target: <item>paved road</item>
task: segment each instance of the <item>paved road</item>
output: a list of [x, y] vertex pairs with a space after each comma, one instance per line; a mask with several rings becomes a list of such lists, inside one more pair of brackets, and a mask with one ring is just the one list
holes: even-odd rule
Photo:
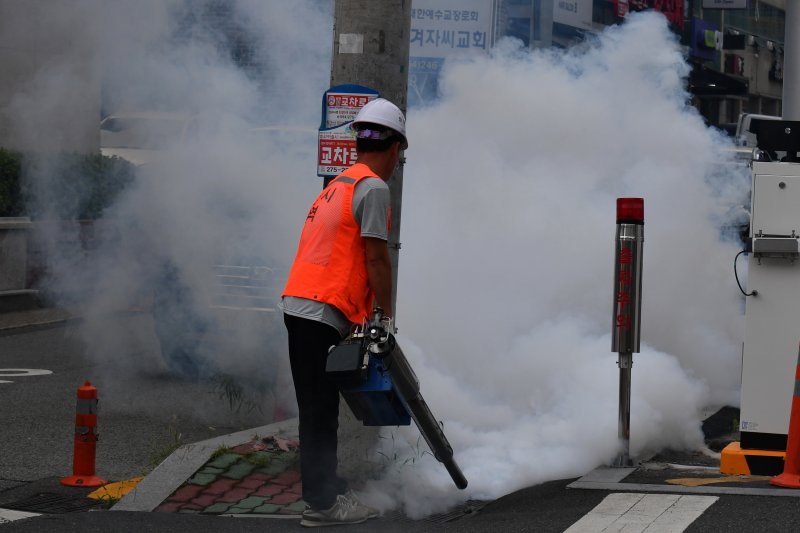
[[[71, 473], [75, 389], [88, 377], [98, 386], [101, 400], [100, 424], [101, 444], [98, 448], [97, 473], [113, 481], [145, 473], [156, 456], [175, 443], [178, 432], [184, 444], [263, 425], [270, 418], [258, 412], [234, 414], [219, 397], [219, 387], [212, 384], [182, 381], [168, 376], [160, 360], [148, 314], [134, 314], [123, 317], [129, 336], [116, 343], [118, 351], [106, 358], [89, 357], [86, 340], [75, 324], [0, 335], [0, 426], [4, 429], [0, 441], [0, 507], [25, 493], [48, 492], [58, 486], [58, 479]], [[432, 519], [412, 522], [394, 514], [363, 525], [338, 527], [336, 531], [357, 531], [549, 532], [583, 533], [604, 531], [721, 532], [795, 532], [800, 522], [800, 497], [648, 492], [635, 484], [626, 489], [591, 490], [566, 488], [572, 480], [559, 480], [524, 489], [487, 504], [478, 512], [443, 524]], [[2, 531], [38, 532], [87, 531], [300, 531], [298, 519], [241, 518], [160, 513], [98, 511], [47, 515], [2, 524]], [[52, 373], [20, 372], [7, 369], [40, 369]]]
[[[334, 529], [343, 533], [379, 531], [383, 533], [418, 532], [510, 533], [523, 532], [552, 533], [583, 533], [607, 531], [679, 533], [709, 533], [726, 532], [749, 533], [796, 533], [800, 512], [797, 498], [730, 496], [718, 497], [688, 525], [666, 526], [662, 515], [661, 528], [651, 524], [646, 512], [630, 513], [615, 521], [595, 512], [594, 520], [586, 521], [598, 504], [606, 506], [606, 498], [631, 499], [631, 494], [598, 490], [575, 490], [565, 488], [570, 480], [547, 483], [510, 494], [486, 506], [477, 514], [446, 523], [439, 523], [423, 520], [414, 522], [390, 517], [351, 526], [340, 526]], [[52, 515], [17, 521], [2, 526], [2, 531], [19, 532], [151, 531], [156, 532], [290, 532], [303, 530], [297, 519], [241, 518], [162, 513], [98, 512]], [[633, 499], [649, 496], [634, 492]], [[666, 495], [674, 499], [679, 496]]]
[[[453, 531], [466, 531], [479, 533], [522, 532], [562, 532], [601, 501], [605, 494], [595, 491], [565, 491], [565, 482], [552, 482], [516, 493], [489, 505], [480, 513], [470, 518], [463, 518], [454, 522], [440, 523], [423, 520], [414, 522], [393, 517], [377, 519], [366, 524], [335, 527], [336, 532], [364, 532], [379, 531], [383, 533]], [[66, 515], [56, 515], [15, 522], [2, 526], [2, 531], [27, 532], [95, 531], [132, 531], [257, 532], [287, 532], [304, 530], [296, 519], [248, 518], [221, 517], [158, 513], [105, 512], [94, 512]]]
[[[100, 438], [97, 449], [97, 474], [109, 480], [119, 480], [141, 475], [153, 467], [152, 462], [178, 442], [187, 443], [269, 423], [272, 415], [270, 398], [263, 399], [264, 412], [242, 408], [238, 413], [228, 407], [220, 385], [210, 381], [194, 382], [177, 379], [166, 373], [152, 329], [152, 319], [147, 313], [122, 315], [116, 320], [126, 326], [115, 330], [128, 337], [116, 339], [112, 354], [92, 356], [87, 346], [91, 339], [83, 338], [82, 329], [74, 324], [0, 336], [0, 375], [0, 403], [0, 425], [2, 432], [0, 443], [0, 490], [15, 483], [31, 481], [50, 476], [71, 475], [76, 395], [77, 388], [88, 379], [98, 388], [100, 410], [98, 426]], [[42, 375], [21, 375], [2, 369], [36, 369], [52, 372]]]

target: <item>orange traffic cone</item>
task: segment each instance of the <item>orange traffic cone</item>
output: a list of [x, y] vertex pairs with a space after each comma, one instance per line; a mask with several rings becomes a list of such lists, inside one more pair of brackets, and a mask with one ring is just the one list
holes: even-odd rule
[[794, 393], [792, 403], [789, 429], [783, 473], [770, 479], [770, 483], [774, 485], [789, 488], [800, 488], [800, 379], [800, 351], [798, 357], [798, 363], [796, 369]]
[[79, 487], [94, 487], [105, 485], [107, 481], [95, 475], [96, 444], [98, 437], [96, 432], [98, 404], [97, 389], [87, 380], [84, 385], [78, 388], [77, 397], [73, 463], [73, 475], [60, 480], [63, 485]]

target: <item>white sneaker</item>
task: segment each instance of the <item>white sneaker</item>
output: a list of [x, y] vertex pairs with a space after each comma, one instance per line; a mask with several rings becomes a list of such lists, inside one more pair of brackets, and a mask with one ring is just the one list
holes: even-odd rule
[[380, 516], [380, 511], [365, 504], [358, 497], [354, 491], [350, 489], [345, 493], [345, 497], [349, 499], [358, 503], [358, 504], [369, 512], [369, 518], [374, 518]]
[[353, 493], [349, 490], [346, 494], [337, 496], [335, 502], [329, 509], [323, 510], [317, 510], [309, 509], [303, 512], [301, 522], [301, 526], [308, 527], [316, 527], [345, 524], [351, 524], [360, 523], [379, 515], [378, 511], [362, 504], [358, 500]]

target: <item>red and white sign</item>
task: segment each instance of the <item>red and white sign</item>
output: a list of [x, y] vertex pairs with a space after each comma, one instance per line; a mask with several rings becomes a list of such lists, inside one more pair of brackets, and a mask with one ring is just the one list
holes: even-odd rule
[[377, 96], [366, 94], [338, 93], [328, 93], [327, 97], [326, 114], [326, 128], [332, 128], [353, 120], [361, 107]]
[[334, 86], [323, 94], [322, 122], [319, 130], [318, 143], [318, 176], [330, 177], [338, 175], [349, 167], [356, 163], [357, 157], [355, 136], [349, 127], [362, 107], [378, 97], [378, 93], [373, 89], [364, 86], [349, 84]]
[[350, 129], [349, 121], [335, 129], [319, 131], [318, 168], [318, 175], [325, 175], [330, 176], [339, 174], [355, 163], [357, 158], [356, 147], [356, 141]]

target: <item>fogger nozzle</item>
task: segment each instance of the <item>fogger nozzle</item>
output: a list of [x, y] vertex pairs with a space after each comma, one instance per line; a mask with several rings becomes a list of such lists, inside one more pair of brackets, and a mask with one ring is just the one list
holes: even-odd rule
[[453, 450], [444, 434], [441, 425], [433, 415], [421, 394], [419, 381], [395, 338], [391, 319], [383, 317], [382, 309], [376, 308], [371, 321], [363, 325], [363, 329], [333, 348], [329, 353], [325, 368], [329, 377], [339, 380], [342, 394], [356, 417], [367, 425], [407, 425], [413, 419], [436, 459], [443, 464], [459, 489], [465, 489], [468, 483], [453, 457]]
[[419, 380], [407, 360], [402, 350], [390, 332], [384, 342], [370, 344], [370, 352], [381, 358], [398, 392], [402, 397], [411, 415], [435, 457], [440, 462], [444, 465], [456, 485], [460, 489], [465, 489], [469, 483], [454, 460], [452, 447], [446, 437], [441, 426], [432, 413], [420, 392]]

